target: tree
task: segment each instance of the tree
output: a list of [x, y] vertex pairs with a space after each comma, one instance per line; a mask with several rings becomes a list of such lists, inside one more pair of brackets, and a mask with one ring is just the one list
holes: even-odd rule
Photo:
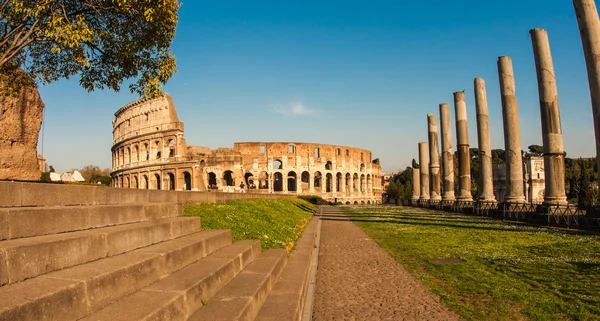
[[500, 164], [505, 162], [505, 151], [502, 149], [493, 149], [491, 150], [492, 156], [492, 162], [495, 164]]
[[395, 204], [398, 204], [398, 201], [401, 195], [401, 189], [402, 185], [398, 183], [394, 182], [391, 182], [388, 186], [386, 190], [386, 194], [388, 198], [388, 202], [390, 202], [393, 200]]
[[6, 90], [12, 92], [29, 79], [45, 84], [76, 75], [80, 76], [80, 85], [88, 91], [107, 88], [118, 91], [125, 79], [138, 79], [129, 86], [130, 91], [145, 96], [157, 96], [162, 87], [175, 71], [175, 59], [169, 48], [174, 37], [180, 4], [178, 0], [149, 1], [144, 0], [0, 0], [0, 73], [7, 83]]
[[55, 171], [54, 167], [52, 166], [54, 165], [50, 165], [49, 168], [49, 172], [54, 173]]

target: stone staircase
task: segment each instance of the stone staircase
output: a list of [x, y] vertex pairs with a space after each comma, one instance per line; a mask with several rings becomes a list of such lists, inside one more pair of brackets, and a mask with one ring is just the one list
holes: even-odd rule
[[182, 217], [182, 204], [178, 202], [138, 203], [144, 197], [133, 197], [131, 202], [125, 201], [119, 204], [94, 200], [96, 204], [68, 205], [55, 200], [48, 205], [0, 207], [0, 321], [27, 320], [242, 320], [300, 320], [304, 302], [316, 232], [316, 220], [312, 221], [289, 259], [284, 249], [261, 251], [260, 241], [248, 240], [232, 243], [231, 230], [201, 230], [199, 218]]

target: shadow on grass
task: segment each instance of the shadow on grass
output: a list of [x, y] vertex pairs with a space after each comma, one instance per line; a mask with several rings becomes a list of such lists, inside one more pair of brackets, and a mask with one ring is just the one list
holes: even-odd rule
[[312, 208], [308, 206], [307, 205], [294, 203], [295, 206], [306, 212], [312, 213], [314, 212], [313, 208]]
[[518, 232], [525, 232], [529, 233], [532, 231], [527, 229], [515, 228], [511, 225], [511, 227], [507, 226], [503, 227], [496, 227], [476, 226], [477, 224], [468, 225], [452, 224], [444, 223], [424, 222], [420, 222], [396, 220], [375, 220], [363, 219], [345, 218], [341, 216], [338, 218], [321, 217], [321, 220], [330, 221], [347, 221], [354, 222], [377, 223], [386, 223], [408, 225], [431, 226], [436, 226], [453, 228], [470, 229], [486, 230], [495, 231]]

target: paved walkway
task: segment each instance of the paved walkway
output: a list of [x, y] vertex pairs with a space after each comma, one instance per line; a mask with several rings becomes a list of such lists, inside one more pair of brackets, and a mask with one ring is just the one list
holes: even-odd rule
[[438, 297], [428, 290], [359, 228], [353, 223], [347, 220], [339, 210], [328, 207], [323, 213], [316, 286], [313, 310], [313, 320], [358, 320], [461, 320], [458, 316], [443, 305]]

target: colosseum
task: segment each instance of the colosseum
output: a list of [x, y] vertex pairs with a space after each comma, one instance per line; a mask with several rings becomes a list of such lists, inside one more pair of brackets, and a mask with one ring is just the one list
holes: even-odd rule
[[207, 147], [188, 146], [184, 138], [184, 124], [179, 120], [171, 97], [166, 94], [154, 99], [141, 99], [125, 105], [116, 112], [113, 122], [112, 170], [113, 187], [147, 189], [240, 192], [243, 183], [245, 192], [256, 193], [290, 193], [306, 195], [317, 195], [330, 201], [345, 204], [376, 204], [381, 202], [382, 186], [379, 159], [372, 160], [371, 151], [344, 146], [293, 142], [236, 142], [232, 148], [218, 148], [214, 150]]

